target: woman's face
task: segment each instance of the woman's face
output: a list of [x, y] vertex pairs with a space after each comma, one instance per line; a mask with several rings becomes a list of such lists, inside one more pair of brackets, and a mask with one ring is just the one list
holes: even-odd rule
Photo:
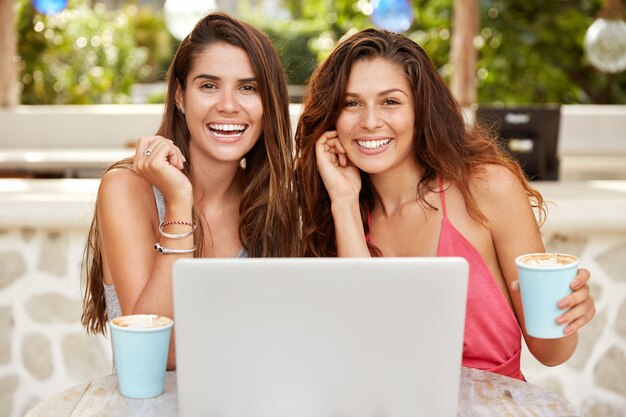
[[370, 174], [382, 173], [409, 164], [415, 165], [412, 157], [414, 146], [414, 123], [415, 119], [412, 90], [402, 68], [397, 64], [381, 58], [361, 59], [353, 64], [348, 81], [343, 106], [336, 123], [338, 138], [345, 149], [348, 157], [358, 168]]
[[191, 155], [203, 155], [206, 159], [223, 162], [239, 161], [254, 145], [262, 132], [262, 124], [263, 108], [257, 80], [247, 53], [241, 48], [222, 42], [218, 42], [208, 46], [197, 56], [187, 78], [187, 85], [184, 91], [179, 86], [176, 93], [177, 106], [183, 111], [191, 136], [189, 146]]

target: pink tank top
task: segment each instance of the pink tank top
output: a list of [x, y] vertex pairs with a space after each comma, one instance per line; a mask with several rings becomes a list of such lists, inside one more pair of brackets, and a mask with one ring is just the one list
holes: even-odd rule
[[458, 231], [448, 218], [443, 187], [443, 178], [439, 178], [443, 212], [443, 217], [437, 252], [437, 256], [457, 256], [465, 258], [470, 266], [462, 365], [468, 367], [481, 369], [524, 380], [520, 367], [521, 345], [521, 331], [517, 320], [504, 295], [497, 284], [495, 279], [482, 257], [469, 241]]
[[443, 216], [437, 252], [437, 256], [454, 256], [466, 258], [470, 266], [462, 363], [462, 366], [481, 369], [518, 379], [524, 380], [520, 367], [521, 345], [521, 332], [517, 320], [484, 260], [476, 249], [455, 227], [448, 218], [443, 187], [443, 178], [440, 178], [440, 190], [442, 202]]

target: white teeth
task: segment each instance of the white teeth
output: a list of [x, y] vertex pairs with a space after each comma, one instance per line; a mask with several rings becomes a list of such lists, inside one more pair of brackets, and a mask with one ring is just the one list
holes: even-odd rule
[[368, 149], [376, 149], [381, 147], [389, 143], [391, 141], [390, 137], [385, 139], [377, 140], [361, 141], [357, 141], [358, 145], [361, 147]]
[[218, 124], [212, 123], [214, 124], [209, 124], [209, 127], [214, 130], [227, 131], [241, 131], [245, 130], [246, 126], [243, 124]]
[[213, 135], [219, 137], [223, 137], [228, 138], [237, 137], [242, 135], [246, 128], [246, 124], [223, 124], [211, 123], [208, 125]]

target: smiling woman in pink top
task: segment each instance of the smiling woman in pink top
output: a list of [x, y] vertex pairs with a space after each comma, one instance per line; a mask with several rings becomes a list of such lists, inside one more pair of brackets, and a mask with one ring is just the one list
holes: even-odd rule
[[[146, 313], [173, 317], [171, 272], [174, 261], [184, 257], [271, 257], [296, 256], [299, 242], [299, 226], [296, 200], [293, 194], [293, 150], [288, 105], [287, 83], [278, 56], [267, 36], [250, 25], [221, 13], [213, 13], [201, 19], [180, 45], [168, 72], [167, 92], [162, 123], [155, 135], [139, 138], [135, 158], [115, 164], [104, 174], [99, 188], [96, 213], [91, 227], [86, 255], [87, 281], [82, 322], [89, 332], [105, 332], [107, 321], [119, 315]], [[170, 370], [175, 364], [175, 350], [172, 341], [168, 363]]]
[[533, 208], [544, 214], [542, 196], [531, 187], [518, 164], [500, 151], [495, 140], [475, 127], [466, 127], [462, 111], [422, 48], [404, 36], [380, 30], [366, 29], [342, 41], [313, 75], [306, 90], [303, 110], [296, 133], [297, 160], [296, 173], [303, 226], [302, 256], [461, 256], [468, 260], [470, 269], [463, 357], [463, 365], [483, 369], [521, 379], [520, 358], [522, 334], [531, 353], [541, 362], [550, 366], [565, 362], [576, 349], [579, 328], [591, 320], [595, 313], [594, 301], [589, 294], [589, 272], [581, 269], [571, 284], [573, 293], [559, 301], [563, 312], [558, 320], [567, 323], [565, 338], [547, 340], [530, 337], [525, 332], [514, 258], [521, 254], [545, 251]]

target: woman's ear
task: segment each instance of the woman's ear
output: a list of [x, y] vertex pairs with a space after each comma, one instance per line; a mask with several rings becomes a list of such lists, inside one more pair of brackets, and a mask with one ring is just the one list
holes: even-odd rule
[[176, 105], [177, 109], [184, 115], [185, 114], [184, 103], [184, 93], [182, 88], [178, 82], [177, 81], [176, 88], [175, 97]]

